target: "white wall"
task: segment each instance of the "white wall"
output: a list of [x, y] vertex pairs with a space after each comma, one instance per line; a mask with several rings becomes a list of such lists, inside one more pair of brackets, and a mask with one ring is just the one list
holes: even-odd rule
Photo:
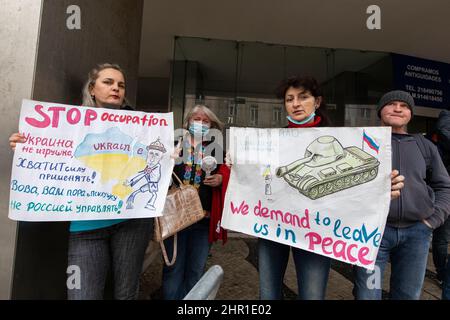
[[32, 94], [38, 38], [42, 0], [0, 0], [0, 19], [1, 23], [0, 34], [0, 94], [1, 98], [0, 109], [0, 126], [1, 130], [0, 149], [0, 252], [0, 299], [9, 299], [10, 295], [16, 236], [16, 223], [8, 219], [9, 190], [12, 159], [13, 154], [9, 147], [8, 138], [10, 134], [17, 131], [21, 102], [23, 98], [31, 98]]

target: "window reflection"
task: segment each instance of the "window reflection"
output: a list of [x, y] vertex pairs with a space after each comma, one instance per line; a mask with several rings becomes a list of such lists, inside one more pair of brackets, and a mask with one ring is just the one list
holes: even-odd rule
[[324, 89], [324, 96], [333, 126], [351, 126], [378, 125], [378, 120], [374, 109], [381, 95], [392, 88], [392, 63], [390, 55], [386, 53], [339, 49], [298, 47], [272, 44], [218, 40], [184, 37], [176, 37], [172, 65], [171, 107], [174, 112], [177, 123], [186, 109], [199, 103], [208, 105], [227, 126], [280, 127], [286, 126], [286, 115], [282, 101], [275, 98], [274, 91], [281, 79], [294, 74], [311, 75], [318, 79]]

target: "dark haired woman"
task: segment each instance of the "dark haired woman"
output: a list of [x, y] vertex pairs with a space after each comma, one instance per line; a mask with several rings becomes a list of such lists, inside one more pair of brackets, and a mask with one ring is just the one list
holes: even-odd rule
[[[80, 288], [67, 288], [68, 300], [94, 300], [103, 299], [106, 281], [108, 272], [111, 272], [114, 284], [113, 291], [113, 299], [124, 300], [137, 299], [138, 295], [139, 281], [143, 263], [145, 251], [151, 238], [153, 227], [153, 218], [144, 218], [140, 219], [123, 219], [80, 221], [71, 221], [68, 251], [68, 267], [76, 267], [80, 272]], [[129, 109], [125, 96], [126, 90], [126, 83], [124, 71], [117, 64], [104, 63], [97, 66], [90, 71], [82, 92], [83, 96], [83, 106], [116, 109]], [[17, 143], [25, 143], [25, 136], [15, 132], [9, 139], [11, 148], [15, 149]]]
[[[260, 299], [282, 299], [283, 280], [291, 249], [296, 269], [298, 290], [298, 298], [305, 300], [321, 300], [325, 298], [326, 289], [331, 263], [331, 258], [269, 240], [258, 238], [260, 293]], [[299, 128], [322, 127], [330, 125], [326, 112], [326, 108], [320, 86], [315, 78], [309, 77], [303, 77], [295, 76], [282, 81], [277, 90], [277, 97], [284, 100], [284, 104], [288, 117], [288, 128]], [[403, 186], [403, 176], [399, 176], [395, 170], [392, 174], [392, 185], [391, 198], [399, 197], [399, 191]]]

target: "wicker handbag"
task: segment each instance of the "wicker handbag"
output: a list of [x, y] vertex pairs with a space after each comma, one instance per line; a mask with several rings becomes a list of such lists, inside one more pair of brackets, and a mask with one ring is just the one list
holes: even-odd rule
[[[161, 248], [164, 259], [167, 266], [171, 266], [175, 263], [177, 254], [177, 233], [204, 218], [206, 214], [202, 207], [199, 195], [197, 189], [191, 185], [184, 185], [176, 174], [172, 173], [173, 177], [178, 181], [179, 185], [171, 187], [168, 192], [163, 211], [162, 216], [155, 218], [154, 240], [160, 243]], [[163, 240], [174, 235], [174, 244], [172, 260], [169, 261]]]

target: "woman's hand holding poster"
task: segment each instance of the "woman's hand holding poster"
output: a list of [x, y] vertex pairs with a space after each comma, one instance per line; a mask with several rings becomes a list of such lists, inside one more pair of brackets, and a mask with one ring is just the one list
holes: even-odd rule
[[327, 256], [334, 259], [372, 269], [377, 255], [390, 205], [391, 169], [391, 129], [387, 127], [369, 127], [365, 128], [328, 128], [272, 129], [230, 128], [230, 154], [233, 164], [226, 196], [222, 224], [224, 228], [267, 239]]
[[172, 113], [148, 113], [98, 108], [92, 108], [24, 100], [22, 106], [19, 128], [19, 132], [25, 134], [26, 142], [18, 144], [14, 155], [10, 193], [9, 217], [14, 220], [25, 221], [64, 221], [135, 218], [160, 216], [163, 209], [173, 167], [173, 160], [170, 156], [173, 150], [174, 133]]

